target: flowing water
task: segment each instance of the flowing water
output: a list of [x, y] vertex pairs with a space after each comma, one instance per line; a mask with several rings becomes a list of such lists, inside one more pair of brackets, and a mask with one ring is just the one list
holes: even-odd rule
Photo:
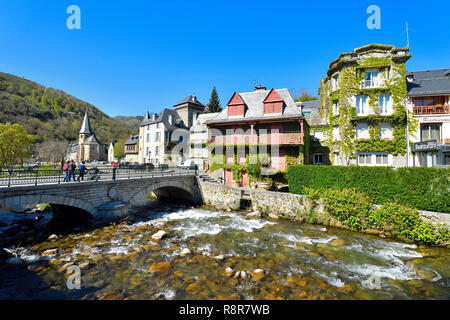
[[[82, 231], [42, 242], [20, 247], [18, 257], [28, 263], [26, 268], [7, 265], [0, 266], [0, 299], [98, 299], [102, 297], [133, 299], [450, 299], [450, 250], [396, 242], [339, 229], [296, 223], [289, 221], [272, 221], [261, 219], [246, 219], [243, 213], [226, 212], [182, 206], [160, 206], [147, 212], [131, 224], [112, 225], [88, 231]], [[72, 274], [66, 270], [72, 264], [80, 267], [80, 289], [68, 290], [66, 282]], [[167, 231], [167, 236], [159, 241], [152, 241], [151, 236], [159, 230]], [[250, 274], [256, 269], [264, 269], [264, 277], [257, 282]], [[163, 267], [159, 272], [149, 272], [151, 265]], [[245, 279], [234, 277], [237, 271], [245, 271]], [[57, 249], [52, 255], [42, 255], [44, 250]], [[179, 254], [187, 247], [192, 252], [184, 256]], [[231, 277], [224, 271], [229, 267], [233, 270]]]

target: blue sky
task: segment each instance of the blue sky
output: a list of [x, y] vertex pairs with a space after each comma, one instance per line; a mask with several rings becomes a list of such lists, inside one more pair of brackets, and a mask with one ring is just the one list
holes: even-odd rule
[[[63, 90], [94, 105], [110, 115], [143, 115], [146, 109], [157, 112], [174, 104], [190, 94], [194, 94], [204, 103], [208, 102], [212, 87], [216, 86], [223, 106], [235, 91], [242, 92], [251, 91], [255, 82], [270, 88], [306, 89], [315, 94], [330, 62], [340, 54], [369, 43], [383, 43], [402, 47], [406, 46], [405, 21], [414, 31], [410, 31], [410, 47], [413, 57], [407, 64], [407, 70], [416, 70], [450, 68], [450, 27], [448, 16], [450, 0], [368, 1], [246, 1], [150, 1], [56, 0], [36, 1], [15, 0], [0, 2], [0, 71], [22, 76], [46, 86]], [[381, 8], [381, 30], [370, 30], [366, 27], [367, 7], [374, 4]], [[66, 8], [73, 3], [81, 8], [81, 30], [68, 30]]]

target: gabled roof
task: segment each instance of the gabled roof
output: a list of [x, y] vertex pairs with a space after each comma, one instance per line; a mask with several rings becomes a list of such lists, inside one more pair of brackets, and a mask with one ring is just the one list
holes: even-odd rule
[[89, 119], [87, 110], [86, 110], [83, 122], [79, 133], [82, 134], [92, 134], [92, 130], [91, 128]]
[[[146, 120], [147, 116], [148, 112], [147, 112], [146, 116], [140, 126], [144, 126], [154, 124], [161, 122], [163, 122], [163, 123], [167, 130], [172, 131], [173, 131], [179, 128], [186, 128], [185, 124], [184, 123], [176, 110], [169, 109], [165, 108], [164, 110], [157, 115], [155, 120], [151, 120], [150, 117]], [[170, 114], [171, 116], [172, 114], [174, 125], [170, 124], [169, 119]]]
[[412, 77], [412, 82], [407, 81], [408, 95], [412, 97], [419, 96], [446, 95], [450, 94], [450, 69], [442, 69], [438, 70], [431, 70], [412, 72], [407, 72], [407, 77]]
[[190, 95], [189, 95], [182, 100], [173, 106], [175, 108], [177, 106], [188, 103], [197, 105], [203, 107], [205, 107], [205, 105], [198, 101], [196, 96]]
[[98, 144], [101, 145], [101, 144], [97, 139], [95, 135], [96, 134], [93, 134], [87, 138], [83, 143], [84, 144], [89, 144], [87, 145], [92, 144], [90, 145], [94, 144]]
[[[257, 120], [287, 118], [295, 118], [302, 117], [301, 111], [292, 98], [288, 90], [288, 89], [275, 89], [269, 90], [261, 90], [243, 93], [239, 93], [238, 95], [246, 105], [247, 109], [244, 116], [228, 116], [228, 110], [226, 106], [217, 116], [210, 120], [206, 121], [206, 123], [212, 123], [233, 122], [241, 120]], [[281, 115], [279, 114], [264, 114], [264, 101], [272, 91], [275, 91], [285, 103], [285, 107]]]
[[123, 144], [126, 145], [134, 145], [139, 141], [139, 137], [138, 135], [134, 136], [133, 135]]

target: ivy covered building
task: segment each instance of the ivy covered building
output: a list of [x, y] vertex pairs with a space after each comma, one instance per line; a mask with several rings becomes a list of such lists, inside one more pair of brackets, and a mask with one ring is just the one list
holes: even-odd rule
[[327, 125], [321, 127], [323, 138], [321, 144], [328, 147], [330, 151], [329, 160], [331, 164], [340, 165], [387, 166], [399, 167], [407, 166], [407, 140], [409, 133], [415, 131], [414, 123], [405, 106], [407, 91], [405, 64], [411, 56], [408, 52], [409, 48], [396, 48], [391, 45], [371, 44], [353, 50], [352, 52], [340, 54], [338, 58], [331, 62], [325, 78], [321, 79], [319, 92], [320, 96], [320, 117], [326, 121]]

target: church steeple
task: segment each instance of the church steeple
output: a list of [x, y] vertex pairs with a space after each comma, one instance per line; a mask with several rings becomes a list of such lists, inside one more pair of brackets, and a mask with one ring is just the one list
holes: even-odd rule
[[82, 134], [92, 134], [92, 130], [90, 124], [90, 123], [88, 115], [88, 111], [86, 110], [83, 122], [79, 133]]

